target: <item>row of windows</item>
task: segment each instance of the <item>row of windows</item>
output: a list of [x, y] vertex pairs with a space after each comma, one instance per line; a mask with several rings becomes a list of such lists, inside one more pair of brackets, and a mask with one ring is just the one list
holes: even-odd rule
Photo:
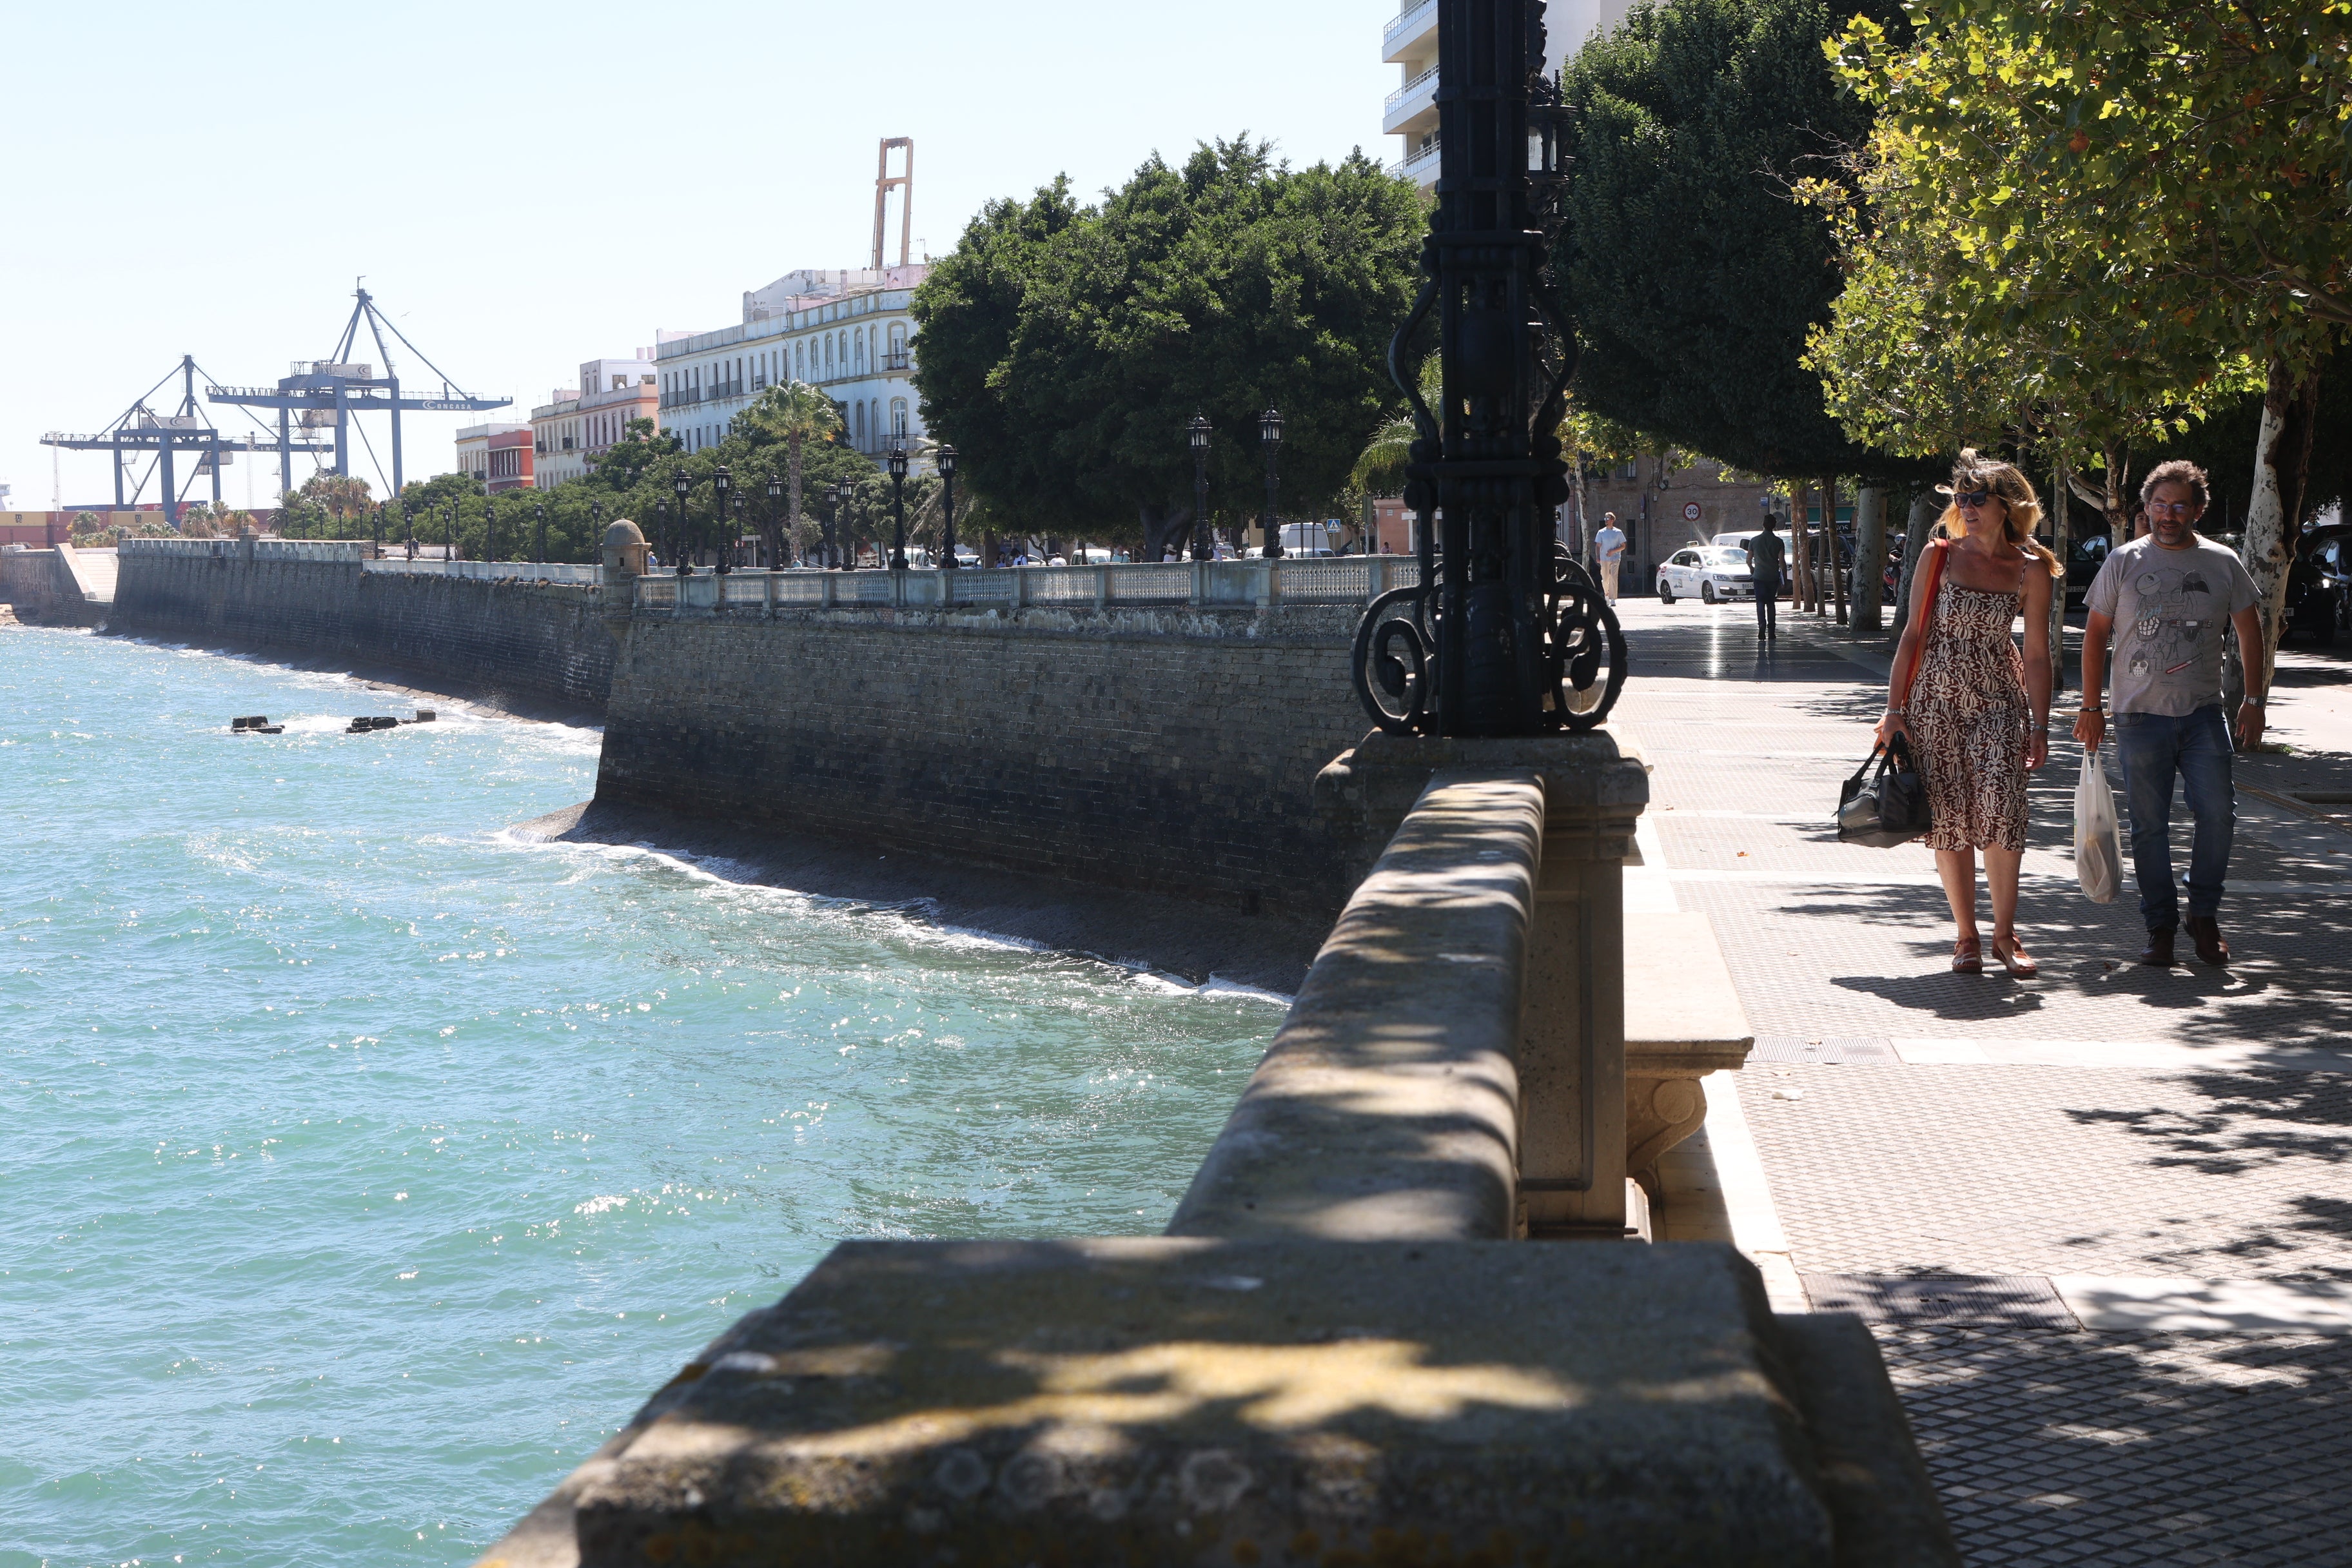
[[[891, 438], [905, 438], [909, 433], [910, 408], [906, 397], [890, 398], [886, 414], [881, 398], [862, 399], [851, 405], [848, 417], [849, 432], [854, 448], [870, 455], [881, 455]], [[675, 432], [681, 437], [688, 451], [698, 451], [719, 443], [728, 434], [728, 424], [715, 423], [692, 426]]]
[[908, 369], [908, 331], [905, 321], [893, 321], [886, 329], [882, 323], [834, 330], [771, 349], [715, 359], [706, 363], [664, 373], [661, 384], [665, 399], [714, 386], [768, 385], [786, 379], [814, 383], [888, 369]]

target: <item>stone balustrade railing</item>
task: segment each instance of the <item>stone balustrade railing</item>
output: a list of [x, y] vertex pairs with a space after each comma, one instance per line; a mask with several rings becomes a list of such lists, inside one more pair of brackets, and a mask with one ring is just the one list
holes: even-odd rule
[[845, 572], [802, 569], [677, 575], [659, 572], [636, 578], [634, 605], [638, 614], [770, 612], [776, 608], [894, 607], [951, 608], [1269, 607], [1278, 604], [1346, 605], [1366, 603], [1381, 593], [1418, 582], [1419, 563], [1413, 557], [1375, 555], [1223, 562], [1132, 563], [1026, 568]]
[[330, 541], [219, 537], [212, 538], [126, 538], [120, 542], [124, 556], [145, 555], [234, 558], [258, 561], [313, 562], [365, 562], [373, 552], [373, 546], [365, 541]]
[[398, 556], [365, 562], [367, 572], [478, 580], [517, 580], [595, 587], [602, 583], [602, 568], [593, 564], [423, 559], [413, 561]]

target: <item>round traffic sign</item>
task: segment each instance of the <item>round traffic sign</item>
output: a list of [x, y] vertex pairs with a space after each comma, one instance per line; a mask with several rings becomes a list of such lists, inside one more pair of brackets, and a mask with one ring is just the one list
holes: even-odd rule
[[1683, 510], [1683, 516], [1686, 521], [1698, 521], [1703, 515], [1700, 504], [1695, 501], [1686, 502]]

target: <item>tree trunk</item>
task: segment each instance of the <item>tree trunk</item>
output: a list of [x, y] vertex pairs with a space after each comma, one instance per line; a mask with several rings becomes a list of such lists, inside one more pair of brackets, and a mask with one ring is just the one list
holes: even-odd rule
[[2315, 433], [2319, 379], [2316, 367], [2297, 376], [2283, 359], [2272, 360], [2256, 447], [2253, 488], [2241, 549], [2242, 558], [2256, 586], [2263, 644], [2261, 664], [2263, 688], [2267, 690], [2274, 666], [2296, 538], [2300, 529], [2309, 459]]
[[2052, 485], [2051, 544], [2061, 568], [2061, 574], [2053, 583], [2049, 629], [2053, 697], [2065, 689], [2065, 619], [2067, 594], [2063, 570], [2071, 556], [2070, 476], [2068, 464], [2063, 452], [2053, 458]]
[[798, 548], [801, 538], [803, 470], [803, 437], [801, 432], [794, 430], [788, 435], [788, 526], [794, 547]]
[[1801, 480], [1790, 480], [1791, 512], [1791, 562], [1793, 569], [1791, 590], [1791, 610], [1798, 613], [1812, 606], [1812, 584], [1811, 538], [1807, 517], [1808, 487]]
[[1848, 622], [1848, 595], [1834, 520], [1837, 482], [1833, 475], [1822, 480], [1823, 544], [1831, 583], [1830, 592], [1834, 603], [1836, 624], [1843, 625]]
[[1860, 489], [1857, 500], [1857, 528], [1855, 584], [1851, 624], [1853, 636], [1876, 637], [1882, 630], [1883, 582], [1887, 552], [1885, 527], [1888, 493], [1882, 485], [1866, 485]]
[[1912, 493], [1908, 512], [1903, 566], [1899, 579], [1892, 635], [1899, 638], [1906, 627], [1916, 574], [1941, 510], [1937, 491], [1925, 486]]
[[1171, 544], [1181, 547], [1183, 537], [1192, 521], [1192, 510], [1189, 504], [1171, 502], [1139, 504], [1139, 515], [1143, 542], [1140, 560], [1156, 563], [1170, 559]]

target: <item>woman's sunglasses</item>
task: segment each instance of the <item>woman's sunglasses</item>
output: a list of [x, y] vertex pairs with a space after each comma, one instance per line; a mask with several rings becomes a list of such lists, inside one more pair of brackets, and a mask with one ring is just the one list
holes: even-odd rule
[[1979, 489], [1975, 490], [1967, 491], [1956, 490], [1952, 492], [1952, 500], [1956, 505], [1969, 507], [1983, 507], [1993, 493], [1988, 489]]

